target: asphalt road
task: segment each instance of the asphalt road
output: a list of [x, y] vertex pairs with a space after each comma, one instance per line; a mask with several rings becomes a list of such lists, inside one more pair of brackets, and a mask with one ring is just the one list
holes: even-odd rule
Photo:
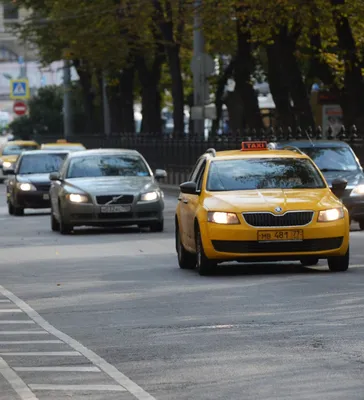
[[351, 235], [352, 267], [347, 273], [331, 274], [323, 261], [319, 268], [307, 269], [293, 263], [262, 265], [227, 265], [214, 277], [200, 277], [195, 271], [182, 271], [177, 266], [173, 235], [174, 197], [166, 196], [166, 229], [164, 233], [141, 232], [137, 229], [118, 229], [114, 230], [86, 229], [66, 237], [50, 231], [49, 214], [29, 212], [23, 217], [8, 217], [5, 203], [4, 186], [0, 185], [0, 400], [28, 399], [149, 400], [272, 400], [344, 400], [364, 400], [364, 233], [354, 229]]

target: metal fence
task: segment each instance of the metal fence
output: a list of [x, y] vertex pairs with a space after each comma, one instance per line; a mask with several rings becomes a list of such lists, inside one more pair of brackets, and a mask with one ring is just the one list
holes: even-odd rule
[[[298, 129], [294, 132], [289, 129], [285, 130], [281, 129], [276, 130], [272, 129], [259, 131], [251, 130], [245, 131], [243, 135], [225, 135], [213, 137], [208, 139], [195, 135], [189, 135], [182, 139], [178, 139], [167, 136], [148, 134], [132, 134], [112, 135], [108, 137], [101, 135], [73, 135], [67, 139], [71, 142], [81, 142], [88, 148], [118, 148], [135, 149], [143, 155], [153, 169], [160, 168], [165, 169], [168, 173], [167, 184], [179, 184], [188, 179], [189, 173], [199, 156], [209, 148], [214, 148], [218, 151], [240, 149], [242, 141], [264, 140], [270, 142], [278, 142], [290, 140], [321, 140], [319, 139], [345, 141], [352, 147], [362, 164], [364, 164], [364, 141], [353, 126], [348, 132], [343, 126], [335, 138], [330, 128], [324, 135], [320, 127], [315, 131]], [[43, 136], [34, 138], [40, 143], [55, 142], [59, 137], [52, 136]]]

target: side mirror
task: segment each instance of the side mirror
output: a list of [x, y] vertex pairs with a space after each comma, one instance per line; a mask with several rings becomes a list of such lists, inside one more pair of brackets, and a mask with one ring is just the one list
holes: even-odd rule
[[51, 174], [50, 172], [49, 178], [51, 181], [55, 181], [60, 180], [60, 173], [58, 172], [52, 172]]
[[156, 169], [155, 173], [154, 175], [156, 180], [160, 180], [166, 178], [167, 176], [167, 172], [165, 170], [161, 169]]
[[331, 191], [339, 198], [342, 197], [344, 193], [347, 186], [347, 180], [346, 180], [342, 178], [338, 178], [332, 181]]
[[180, 185], [180, 189], [182, 193], [189, 194], [197, 194], [197, 185], [195, 182], [189, 181], [187, 182], [185, 182]]

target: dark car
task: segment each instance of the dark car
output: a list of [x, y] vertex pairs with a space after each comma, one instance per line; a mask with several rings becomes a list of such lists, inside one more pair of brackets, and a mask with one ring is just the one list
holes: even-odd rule
[[35, 209], [50, 208], [50, 200], [49, 191], [51, 182], [49, 176], [51, 172], [58, 172], [70, 151], [58, 150], [35, 150], [33, 151], [25, 151], [19, 156], [14, 170], [10, 172], [11, 175], [7, 182], [7, 197], [8, 211], [10, 215], [15, 215], [20, 216], [24, 214], [24, 209], [28, 208]]
[[347, 185], [343, 195], [341, 198], [346, 207], [348, 208], [351, 219], [358, 222], [361, 230], [364, 230], [364, 175], [363, 170], [357, 157], [351, 147], [346, 143], [341, 141], [325, 140], [304, 140], [300, 141], [289, 141], [276, 143], [276, 147], [281, 148], [288, 146], [296, 147], [308, 155], [316, 164], [320, 169], [330, 187], [334, 179], [342, 178], [347, 181]]

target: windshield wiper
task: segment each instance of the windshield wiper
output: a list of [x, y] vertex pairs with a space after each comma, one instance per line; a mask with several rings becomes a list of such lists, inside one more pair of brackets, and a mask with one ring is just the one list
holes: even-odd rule
[[330, 171], [335, 172], [350, 172], [350, 170], [340, 169], [328, 168], [324, 168], [320, 170], [323, 172], [332, 172]]

